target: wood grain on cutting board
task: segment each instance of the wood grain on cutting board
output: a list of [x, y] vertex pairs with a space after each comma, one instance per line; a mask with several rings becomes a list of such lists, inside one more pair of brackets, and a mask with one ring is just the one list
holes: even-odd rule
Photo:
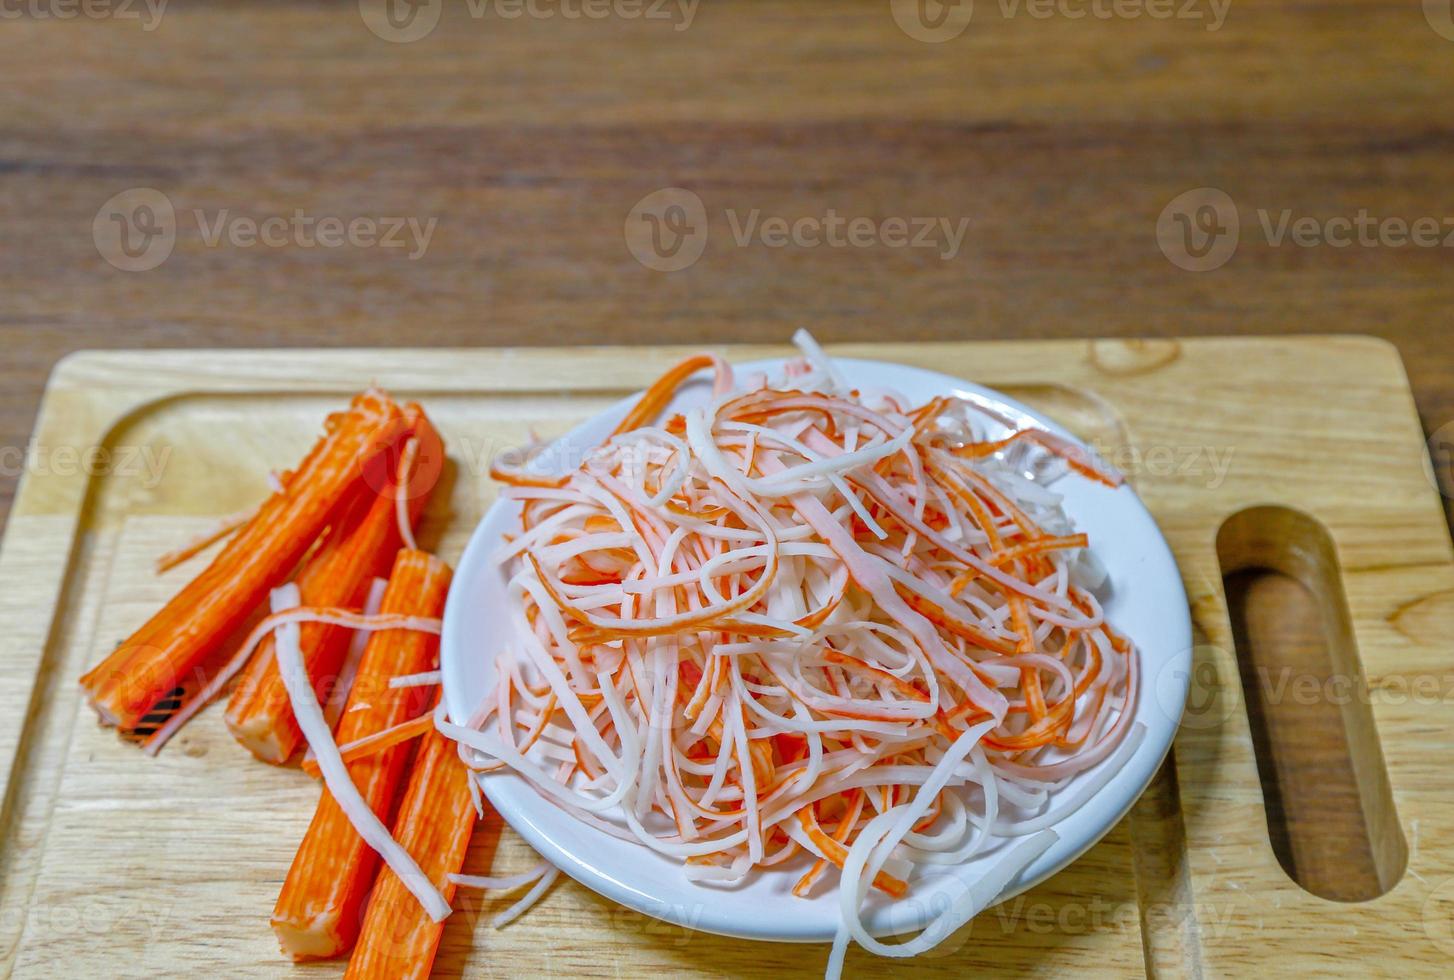
[[[1409, 974], [1436, 974], [1454, 945], [1454, 855], [1434, 844], [1454, 832], [1454, 779], [1445, 763], [1454, 716], [1446, 697], [1398, 697], [1411, 678], [1443, 676], [1454, 617], [1454, 561], [1403, 369], [1389, 345], [1361, 337], [1136, 343], [1033, 342], [859, 346], [835, 352], [918, 364], [1002, 389], [1058, 418], [1121, 462], [1176, 550], [1198, 631], [1199, 707], [1178, 734], [1174, 762], [1135, 811], [1082, 859], [1040, 887], [982, 917], [938, 955], [901, 964], [851, 957], [851, 973], [892, 968], [912, 975], [1239, 974], [1279, 967], [1297, 970], [1357, 969], [1362, 956]], [[370, 380], [425, 403], [445, 434], [453, 465], [425, 520], [424, 538], [453, 559], [494, 493], [483, 471], [493, 453], [524, 441], [530, 428], [552, 436], [647, 382], [682, 353], [678, 348], [344, 352], [306, 358], [285, 352], [84, 353], [60, 365], [41, 411], [39, 443], [108, 449], [106, 470], [33, 468], [21, 489], [0, 556], [0, 751], [8, 778], [0, 867], [0, 947], [17, 974], [33, 975], [58, 962], [101, 974], [189, 969], [272, 976], [290, 969], [277, 953], [266, 917], [318, 790], [304, 775], [255, 763], [227, 737], [217, 711], [208, 711], [154, 761], [121, 743], [82, 707], [74, 680], [186, 578], [185, 568], [155, 579], [150, 563], [211, 518], [243, 508], [265, 493], [267, 471], [296, 461], [329, 409]], [[1369, 824], [1401, 839], [1408, 866], [1380, 899], [1343, 904], [1314, 897], [1289, 878], [1272, 850], [1218, 566], [1216, 536], [1227, 516], [1268, 503], [1300, 509], [1328, 529], [1392, 794], [1393, 825]], [[620, 909], [567, 881], [528, 917], [497, 933], [485, 921], [499, 899], [469, 908], [448, 927], [440, 968], [445, 975], [818, 974], [826, 949], [749, 943], [690, 933]], [[495, 820], [485, 823], [470, 857], [472, 868], [520, 869], [530, 860], [523, 844]], [[779, 349], [726, 349], [736, 359], [778, 354]]]

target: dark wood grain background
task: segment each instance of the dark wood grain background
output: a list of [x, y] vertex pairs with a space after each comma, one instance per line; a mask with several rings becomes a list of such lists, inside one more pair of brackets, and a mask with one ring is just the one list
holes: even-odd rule
[[[1447, 337], [1454, 300], [1454, 248], [1270, 246], [1256, 215], [1415, 217], [1453, 215], [1454, 43], [1434, 31], [1418, 0], [1233, 0], [1218, 30], [1204, 0], [1184, 17], [1039, 17], [980, 0], [966, 31], [944, 44], [921, 43], [896, 26], [888, 0], [836, 3], [703, 0], [690, 19], [564, 17], [571, 2], [540, 0], [549, 17], [505, 17], [499, 1], [447, 4], [436, 29], [413, 43], [390, 43], [369, 32], [357, 3], [172, 2], [159, 18], [34, 17], [0, 19], [0, 403], [0, 446], [24, 446], [47, 370], [65, 352], [92, 347], [565, 344], [781, 340], [802, 324], [825, 340], [1369, 332], [1401, 347], [1429, 430], [1454, 418], [1454, 357]], [[968, 218], [964, 247], [949, 261], [924, 248], [736, 245], [726, 215]], [[216, 217], [409, 217], [438, 224], [424, 256], [393, 248], [206, 245], [193, 210]], [[645, 193], [675, 184], [701, 196], [711, 235], [702, 258], [685, 271], [661, 273], [639, 264], [625, 246], [624, 219]], [[1239, 251], [1215, 272], [1183, 272], [1158, 250], [1157, 215], [1180, 192], [1209, 185], [1227, 192], [1243, 220]], [[93, 239], [93, 218], [113, 194], [137, 186], [164, 192], [178, 212], [176, 249], [158, 269], [126, 273], [106, 263]], [[18, 466], [0, 478], [0, 509], [8, 505]]]

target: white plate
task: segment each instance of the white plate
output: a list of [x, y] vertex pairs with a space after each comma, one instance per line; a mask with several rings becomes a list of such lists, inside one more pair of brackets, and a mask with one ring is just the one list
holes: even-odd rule
[[[1134, 713], [1147, 730], [1143, 744], [1089, 804], [1053, 827], [1060, 837], [999, 895], [1006, 900], [1070, 864], [1118, 822], [1148, 783], [1167, 752], [1180, 719], [1189, 675], [1192, 641], [1187, 599], [1172, 554], [1150, 514], [1129, 486], [1113, 489], [1071, 474], [1052, 485], [1077, 528], [1089, 534], [1092, 550], [1109, 572], [1108, 586], [1100, 590], [1108, 620], [1137, 644], [1142, 661], [1142, 689]], [[743, 938], [782, 941], [832, 941], [839, 919], [836, 890], [825, 880], [812, 899], [796, 898], [789, 892], [798, 875], [780, 870], [752, 875], [735, 887], [688, 882], [679, 864], [640, 845], [622, 841], [587, 826], [538, 795], [525, 780], [507, 771], [484, 779], [485, 794], [502, 817], [546, 859], [589, 888], [636, 911], [694, 929]], [[499, 500], [483, 518], [461, 560], [444, 615], [441, 657], [445, 703], [453, 720], [462, 723], [493, 686], [495, 656], [506, 639], [505, 574], [488, 560], [507, 532], [518, 528], [518, 503]], [[992, 407], [1005, 417], [1030, 421], [1069, 437], [1062, 427], [997, 392], [941, 374], [895, 364], [835, 358], [850, 383], [863, 389], [890, 388], [918, 404], [938, 395], [958, 395]], [[865, 921], [876, 935], [887, 935], [921, 928], [924, 920], [1003, 852], [1004, 845], [935, 877], [915, 878], [910, 897], [898, 903], [871, 896]], [[582, 460], [584, 452], [603, 441], [637, 398], [632, 396], [567, 434], [545, 455], [557, 460]], [[705, 400], [710, 386], [700, 378], [683, 387], [669, 411], [679, 411]], [[778, 374], [782, 361], [737, 365], [739, 377], [755, 371]], [[1055, 797], [1062, 800], [1073, 792], [1073, 783]]]

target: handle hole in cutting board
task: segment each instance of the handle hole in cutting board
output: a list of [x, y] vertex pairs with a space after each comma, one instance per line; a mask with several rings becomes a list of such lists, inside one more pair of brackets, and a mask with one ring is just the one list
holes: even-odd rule
[[1382, 895], [1401, 879], [1408, 857], [1379, 743], [1333, 542], [1325, 528], [1307, 514], [1281, 506], [1260, 506], [1241, 511], [1226, 520], [1218, 532], [1217, 549], [1273, 849], [1286, 874], [1311, 894], [1335, 901], [1366, 901]]

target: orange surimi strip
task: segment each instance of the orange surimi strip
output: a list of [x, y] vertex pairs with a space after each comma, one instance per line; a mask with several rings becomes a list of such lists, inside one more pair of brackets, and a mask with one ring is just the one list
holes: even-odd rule
[[[340, 755], [345, 762], [351, 762], [371, 756], [404, 742], [417, 738], [433, 729], [433, 716], [426, 713], [410, 720], [344, 745], [340, 745]], [[322, 775], [316, 759], [307, 759], [300, 765], [304, 771], [315, 777]]]
[[[452, 900], [455, 886], [448, 877], [461, 871], [476, 818], [469, 787], [470, 773], [459, 758], [457, 746], [440, 732], [431, 730], [421, 743], [393, 829], [393, 836], [419, 863], [422, 870], [448, 901]], [[432, 919], [391, 868], [385, 867], [380, 873], [367, 906], [359, 941], [350, 959], [345, 978], [388, 980], [429, 977], [444, 925]]]
[[848, 657], [829, 647], [825, 647], [817, 653], [824, 660], [869, 678], [880, 684], [893, 688], [901, 695], [911, 700], [926, 702], [930, 699], [928, 694], [915, 688], [901, 679], [887, 672], [874, 667], [852, 657]]
[[[862, 789], [854, 789], [847, 794], [846, 811], [831, 838], [841, 844], [845, 843], [856, 826], [866, 798]], [[793, 888], [793, 894], [798, 897], [807, 897], [810, 889], [822, 875], [829, 863], [826, 858], [818, 858]]]
[[399, 408], [382, 392], [370, 391], [355, 397], [348, 411], [329, 417], [326, 432], [285, 485], [270, 497], [205, 570], [110, 655], [80, 680], [103, 723], [134, 729], [159, 700], [204, 664], [211, 653], [258, 608], [271, 588], [281, 584], [318, 537], [347, 494], [361, 481], [365, 466], [405, 434], [405, 423]]
[[[848, 856], [848, 848], [822, 830], [815, 817], [812, 806], [808, 805], [797, 811], [797, 817], [804, 830], [816, 846], [822, 851], [825, 858], [841, 869]], [[896, 898], [902, 898], [907, 892], [907, 882], [879, 870], [873, 881], [874, 886]]]
[[156, 563], [156, 573], [161, 574], [188, 560], [222, 539], [229, 536], [253, 517], [255, 511], [244, 511], [221, 519], [211, 530], [200, 535], [184, 545], [159, 557]]
[[[380, 499], [359, 493], [296, 578], [303, 605], [359, 609], [371, 578], [387, 573], [387, 562], [399, 546], [391, 502], [381, 522], [378, 515]], [[274, 635], [263, 638], [227, 703], [226, 722], [234, 737], [259, 759], [276, 765], [287, 761], [301, 739], [276, 662]], [[349, 629], [310, 621], [300, 626], [300, 646], [320, 700], [328, 697], [327, 686], [336, 676], [351, 637]]]
[[[361, 609], [373, 577], [385, 575], [401, 545], [395, 488], [402, 475], [408, 492], [407, 515], [411, 523], [417, 520], [435, 484], [444, 449], [436, 431], [420, 407], [411, 404], [405, 408], [405, 420], [419, 449], [411, 455], [416, 463], [407, 474], [390, 473], [385, 486], [362, 491], [296, 579], [303, 605]], [[229, 702], [225, 721], [236, 739], [261, 760], [280, 765], [291, 756], [302, 739], [273, 653], [275, 640], [271, 634], [260, 645]], [[300, 627], [300, 646], [310, 678], [321, 701], [327, 701], [329, 687], [337, 682], [352, 634], [346, 627], [307, 622]]]
[[721, 379], [727, 368], [718, 356], [707, 354], [700, 354], [684, 359], [664, 374], [646, 390], [640, 399], [613, 432], [613, 436], [638, 428], [655, 418], [668, 404], [679, 386], [697, 371], [707, 368], [713, 368]]
[[[297, 960], [336, 956], [354, 945], [361, 923], [364, 903], [379, 865], [379, 855], [357, 834], [341, 807], [326, 790], [289, 871], [271, 920], [284, 951]], [[428, 687], [389, 688], [389, 678], [435, 668], [439, 638], [418, 631], [384, 630], [371, 637], [360, 662], [356, 682], [338, 726], [337, 741], [344, 745], [400, 724], [426, 710], [431, 695]], [[449, 566], [424, 552], [406, 550], [398, 553], [380, 611], [423, 617], [438, 617], [443, 609], [451, 576]], [[348, 764], [351, 780], [375, 814], [387, 820], [412, 745], [404, 743]]]

